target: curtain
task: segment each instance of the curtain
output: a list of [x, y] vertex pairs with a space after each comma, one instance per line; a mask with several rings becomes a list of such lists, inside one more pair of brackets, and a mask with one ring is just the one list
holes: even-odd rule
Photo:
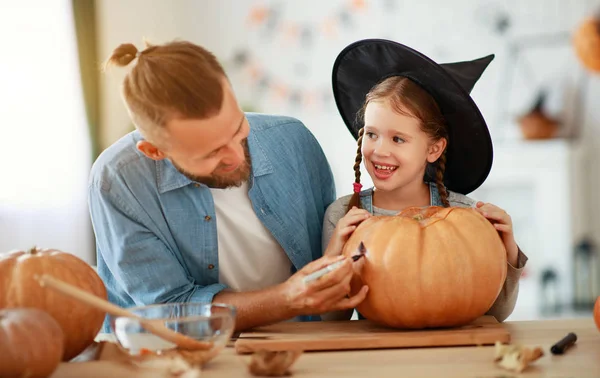
[[87, 205], [87, 180], [91, 163], [91, 151], [86, 110], [83, 99], [71, 0], [21, 0], [0, 2], [0, 42], [4, 51], [0, 65], [0, 252], [16, 249], [26, 249], [32, 246], [59, 249], [76, 255], [91, 264], [95, 263], [92, 232]]
[[90, 137], [92, 160], [95, 160], [100, 152], [99, 129], [100, 122], [99, 95], [99, 74], [100, 62], [98, 58], [95, 0], [72, 0], [73, 14], [77, 43], [78, 55], [85, 106]]

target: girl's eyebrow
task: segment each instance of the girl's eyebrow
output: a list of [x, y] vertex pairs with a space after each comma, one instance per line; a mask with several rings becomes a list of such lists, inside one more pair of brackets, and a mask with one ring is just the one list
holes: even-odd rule
[[411, 137], [411, 136], [405, 133], [401, 132], [394, 132], [394, 135], [398, 135], [401, 136], [406, 139], [410, 139]]
[[[392, 135], [397, 136], [395, 135], [401, 136], [406, 139], [408, 139], [412, 138], [412, 136], [408, 134], [398, 131], [393, 131]], [[367, 125], [364, 127], [366, 132], [367, 131], [373, 130], [378, 131], [378, 130], [375, 126], [369, 125]]]

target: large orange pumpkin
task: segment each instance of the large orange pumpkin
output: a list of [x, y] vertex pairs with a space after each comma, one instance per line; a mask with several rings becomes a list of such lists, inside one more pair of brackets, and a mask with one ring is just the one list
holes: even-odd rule
[[590, 17], [582, 22], [576, 31], [573, 40], [574, 47], [577, 55], [583, 65], [588, 69], [595, 72], [600, 72], [600, 18]]
[[26, 309], [18, 309], [0, 310], [0, 368], [0, 377], [18, 377], [41, 378], [50, 376], [59, 364], [63, 356], [64, 336], [60, 325], [46, 312], [36, 309], [30, 308]]
[[102, 325], [105, 314], [85, 304], [81, 303], [62, 294], [40, 286], [36, 278], [44, 274], [48, 274], [100, 297], [106, 300], [107, 296], [106, 289], [101, 279], [93, 269], [84, 261], [72, 254], [50, 249], [43, 250], [34, 248], [28, 251], [14, 251], [0, 255], [0, 309], [26, 307], [38, 308], [47, 312], [59, 323], [65, 336], [65, 343], [63, 360], [67, 361], [76, 356], [92, 343]]
[[365, 261], [359, 265], [351, 282], [353, 295], [365, 284], [369, 286], [369, 292], [365, 300], [356, 309], [368, 319], [390, 327], [418, 329], [422, 328], [458, 326], [468, 324], [488, 311], [499, 294], [507, 274], [506, 251], [498, 233], [488, 220], [474, 209], [453, 207], [408, 208], [396, 216], [374, 216], [361, 223], [346, 243], [343, 253], [347, 255], [356, 254], [362, 241], [366, 249]]

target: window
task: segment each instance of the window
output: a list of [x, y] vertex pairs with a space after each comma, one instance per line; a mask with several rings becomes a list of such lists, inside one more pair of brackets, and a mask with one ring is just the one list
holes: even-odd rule
[[0, 3], [0, 29], [2, 52], [0, 65], [0, 251], [34, 246], [63, 249], [87, 260], [92, 260], [92, 239], [87, 210], [87, 178], [90, 166], [90, 148], [87, 124], [81, 86], [74, 25], [70, 0], [21, 0]]

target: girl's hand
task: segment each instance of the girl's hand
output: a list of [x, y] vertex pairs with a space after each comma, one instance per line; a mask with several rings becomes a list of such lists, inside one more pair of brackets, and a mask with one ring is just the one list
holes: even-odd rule
[[356, 208], [358, 207], [353, 207], [346, 215], [339, 220], [325, 252], [324, 253], [325, 256], [335, 256], [340, 255], [345, 244], [351, 234], [361, 222], [370, 217], [372, 215], [366, 210]]
[[512, 220], [509, 214], [502, 209], [490, 203], [486, 203], [478, 201], [475, 208], [478, 211], [493, 224], [496, 229], [499, 232], [507, 252], [507, 260], [512, 266], [516, 267], [518, 263], [518, 248], [514, 238]]

